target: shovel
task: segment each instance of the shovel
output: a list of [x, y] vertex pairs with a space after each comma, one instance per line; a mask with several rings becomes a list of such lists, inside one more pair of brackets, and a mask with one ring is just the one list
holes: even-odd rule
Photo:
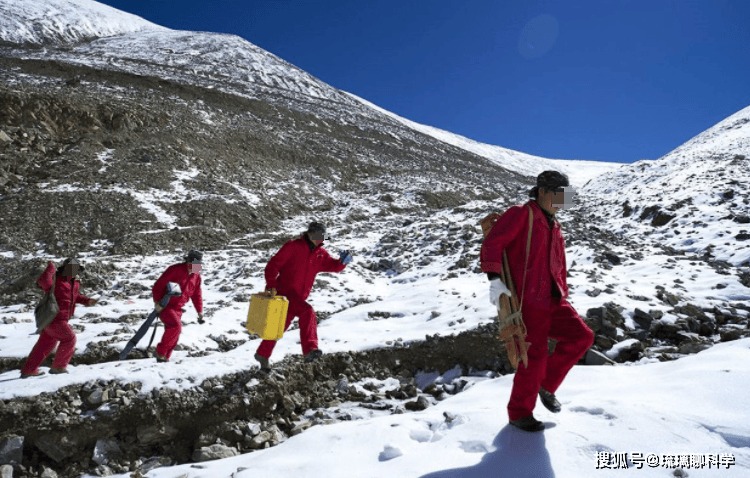
[[[134, 336], [126, 345], [119, 355], [119, 360], [125, 360], [130, 352], [145, 335], [152, 324], [159, 315], [159, 313], [155, 308], [149, 315], [144, 323], [143, 323]], [[183, 295], [179, 284], [170, 281], [167, 285], [165, 294], [159, 302], [159, 304], [163, 309], [168, 303], [172, 297]]]

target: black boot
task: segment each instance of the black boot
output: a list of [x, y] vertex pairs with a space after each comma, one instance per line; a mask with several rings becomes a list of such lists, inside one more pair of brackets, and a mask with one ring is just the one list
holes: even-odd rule
[[536, 432], [543, 431], [545, 427], [543, 423], [539, 420], [535, 419], [533, 415], [531, 415], [515, 420], [510, 420], [510, 424], [522, 430], [529, 432]]
[[259, 362], [261, 370], [262, 371], [267, 372], [271, 370], [270, 363], [269, 359], [260, 355], [260, 354], [256, 353], [254, 356], [255, 360]]
[[309, 352], [309, 353], [304, 355], [304, 361], [308, 363], [315, 361], [321, 357], [323, 353], [322, 352], [322, 351], [318, 349], [314, 349]]
[[554, 394], [550, 392], [543, 388], [540, 388], [539, 395], [541, 399], [542, 404], [550, 411], [554, 413], [559, 413], [561, 410], [561, 405]]

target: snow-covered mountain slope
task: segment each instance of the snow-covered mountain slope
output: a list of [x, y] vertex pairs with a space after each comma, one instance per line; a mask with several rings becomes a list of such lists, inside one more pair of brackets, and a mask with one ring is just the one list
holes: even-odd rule
[[[618, 164], [549, 160], [479, 143], [406, 120], [342, 92], [236, 36], [126, 26], [74, 35], [60, 47], [53, 16], [10, 8], [10, 16], [37, 15], [42, 48], [5, 40], [0, 49], [0, 99], [7, 108], [0, 117], [0, 246], [0, 351], [0, 416], [25, 438], [24, 465], [40, 476], [44, 466], [103, 474], [142, 471], [169, 463], [199, 461], [192, 453], [220, 441], [224, 451], [247, 455], [215, 463], [191, 463], [189, 469], [151, 471], [158, 476], [224, 476], [244, 474], [319, 476], [327, 463], [334, 476], [423, 476], [489, 476], [505, 466], [515, 466], [520, 476], [584, 476], [607, 473], [595, 468], [597, 452], [733, 453], [738, 463], [720, 476], [742, 476], [748, 470], [746, 415], [739, 400], [724, 408], [716, 389], [736, 397], [746, 385], [746, 370], [730, 363], [746, 363], [746, 340], [681, 363], [660, 364], [748, 334], [747, 284], [730, 268], [668, 251], [659, 235], [618, 215], [624, 201], [641, 211], [662, 197], [635, 194]], [[578, 208], [560, 213], [568, 244], [570, 302], [596, 331], [596, 349], [632, 366], [577, 368], [560, 393], [566, 410], [555, 417], [540, 414], [551, 426], [532, 443], [507, 428], [504, 407], [512, 377], [491, 378], [509, 371], [492, 327], [496, 312], [488, 301], [487, 279], [477, 268], [481, 236], [477, 222], [489, 212], [523, 200], [533, 176], [543, 169], [562, 169], [579, 186], [606, 169], [610, 172], [586, 186]], [[243, 329], [249, 295], [264, 288], [263, 268], [274, 251], [313, 219], [325, 221], [333, 238], [325, 244], [331, 253], [350, 248], [356, 257], [343, 273], [320, 275], [309, 300], [318, 313], [321, 360], [314, 364], [301, 363], [297, 331], [293, 327], [278, 344], [271, 361], [278, 374], [262, 375], [252, 357], [260, 340]], [[38, 297], [36, 265], [74, 253], [86, 263], [83, 291], [102, 299], [94, 308], [79, 308], [71, 322], [79, 339], [69, 373], [20, 380], [17, 369], [33, 345], [33, 305]], [[118, 354], [153, 305], [150, 289], [158, 275], [190, 246], [204, 249], [204, 309], [209, 322], [200, 325], [188, 304], [179, 347], [168, 364], [158, 363], [145, 353], [146, 337], [129, 360], [117, 361]], [[746, 181], [740, 168], [747, 132], [741, 116], [671, 158], [626, 168], [642, 182], [667, 183], [673, 196], [684, 186], [703, 192], [701, 181], [726, 160], [733, 164], [727, 180]], [[349, 453], [354, 463], [321, 453], [320, 441]], [[45, 11], [61, 3], [0, 0], [3, 5], [31, 5]], [[714, 206], [700, 199], [694, 221], [705, 221]], [[518, 457], [528, 451], [542, 468], [529, 471]], [[90, 15], [82, 8], [83, 17], [64, 18], [80, 32]], [[404, 401], [419, 402], [429, 408], [421, 414], [408, 413]], [[685, 223], [684, 235], [703, 236], [701, 226]], [[685, 409], [674, 410], [674, 394], [684, 397]], [[701, 163], [693, 179], [679, 175]], [[67, 219], [49, 225], [49, 212]], [[435, 388], [424, 378], [443, 374]], [[743, 207], [743, 191], [730, 198]], [[342, 420], [355, 423], [312, 427]], [[249, 454], [268, 445], [278, 448]]]
[[[54, 60], [97, 68], [155, 77], [217, 90], [252, 99], [260, 99], [339, 121], [352, 122], [369, 129], [381, 130], [389, 134], [413, 136], [417, 132], [485, 158], [504, 168], [532, 177], [546, 169], [558, 169], [569, 175], [574, 185], [579, 186], [601, 173], [619, 167], [616, 163], [567, 160], [552, 160], [474, 141], [445, 131], [408, 120], [328, 85], [270, 53], [237, 36], [211, 33], [170, 30], [89, 0], [78, 2], [70, 0], [41, 1], [25, 8], [16, 8], [19, 0], [1, 0], [0, 7], [5, 9], [7, 18], [0, 22], [0, 38], [10, 43], [44, 43], [50, 46], [42, 50], [8, 49], [5, 54], [31, 59]], [[54, 42], [66, 41], [64, 48], [55, 48]], [[22, 25], [33, 25], [25, 31]]]
[[163, 31], [167, 29], [138, 17], [91, 0], [0, 0], [0, 42], [41, 45], [63, 44], [80, 42], [102, 37], [106, 37], [148, 30], [158, 30]]
[[[514, 429], [506, 423], [504, 405], [511, 388], [513, 376], [496, 378], [466, 377], [465, 391], [419, 413], [384, 416], [333, 425], [315, 427], [275, 448], [210, 462], [154, 469], [145, 476], [152, 478], [187, 476], [274, 478], [282, 476], [348, 478], [352, 476], [371, 478], [386, 476], [435, 478], [478, 478], [497, 477], [520, 478], [558, 478], [642, 476], [647, 477], [684, 476], [699, 477], [744, 478], [750, 474], [750, 424], [747, 405], [741, 398], [750, 386], [750, 339], [722, 345], [680, 361], [626, 367], [574, 368], [558, 394], [564, 409], [555, 415], [541, 409], [537, 415], [548, 427], [543, 433], [531, 434]], [[347, 409], [345, 402], [337, 408]]]
[[640, 161], [603, 175], [580, 191], [585, 196], [586, 206], [612, 230], [635, 237], [646, 236], [659, 243], [736, 265], [750, 265], [750, 106], [727, 118], [656, 161]]
[[395, 114], [354, 95], [350, 95], [365, 104], [393, 118], [407, 126], [439, 140], [491, 160], [506, 169], [515, 171], [528, 176], [535, 176], [546, 170], [556, 170], [562, 172], [568, 176], [573, 186], [580, 187], [592, 179], [607, 172], [615, 171], [623, 164], [610, 162], [581, 160], [550, 159], [532, 155], [502, 147], [478, 142], [451, 132], [412, 121]]

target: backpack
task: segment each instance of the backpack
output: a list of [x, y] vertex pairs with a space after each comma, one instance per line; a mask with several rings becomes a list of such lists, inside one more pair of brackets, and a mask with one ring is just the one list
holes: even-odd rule
[[59, 307], [55, 295], [55, 286], [56, 278], [54, 275], [53, 278], [52, 285], [49, 291], [44, 294], [35, 308], [34, 313], [37, 329], [36, 333], [38, 334], [48, 326], [52, 322], [59, 312]]
[[501, 214], [494, 212], [484, 217], [480, 222], [481, 230], [482, 228], [483, 237], [486, 238], [493, 227], [501, 215]]

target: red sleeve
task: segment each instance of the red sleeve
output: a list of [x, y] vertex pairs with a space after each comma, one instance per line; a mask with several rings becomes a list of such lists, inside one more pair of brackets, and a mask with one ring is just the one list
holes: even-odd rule
[[202, 279], [199, 274], [197, 277], [197, 283], [191, 298], [193, 304], [198, 314], [202, 314], [203, 307], [202, 306], [202, 288], [201, 290]]
[[158, 302], [162, 299], [165, 294], [166, 288], [168, 282], [173, 281], [174, 283], [173, 276], [175, 275], [175, 271], [174, 266], [169, 266], [165, 271], [157, 280], [154, 285], [152, 289], [152, 294], [154, 302]]
[[528, 226], [528, 211], [526, 206], [513, 206], [504, 213], [496, 222], [483, 242], [481, 247], [480, 256], [481, 271], [486, 272], [501, 273], [502, 267], [502, 254], [504, 250], [518, 235], [522, 231]]
[[38, 279], [37, 284], [46, 294], [52, 286], [55, 277], [56, 269], [53, 262], [49, 261], [45, 269]]
[[265, 268], [264, 272], [266, 284], [266, 288], [272, 288], [276, 289], [278, 284], [277, 280], [281, 269], [292, 256], [293, 254], [293, 240], [285, 244], [269, 261]]
[[341, 272], [346, 266], [342, 262], [337, 259], [332, 258], [328, 252], [324, 249], [320, 252], [322, 252], [324, 257], [320, 267], [320, 272]]
[[86, 305], [91, 299], [87, 296], [80, 293], [78, 293], [75, 300], [76, 303]]

